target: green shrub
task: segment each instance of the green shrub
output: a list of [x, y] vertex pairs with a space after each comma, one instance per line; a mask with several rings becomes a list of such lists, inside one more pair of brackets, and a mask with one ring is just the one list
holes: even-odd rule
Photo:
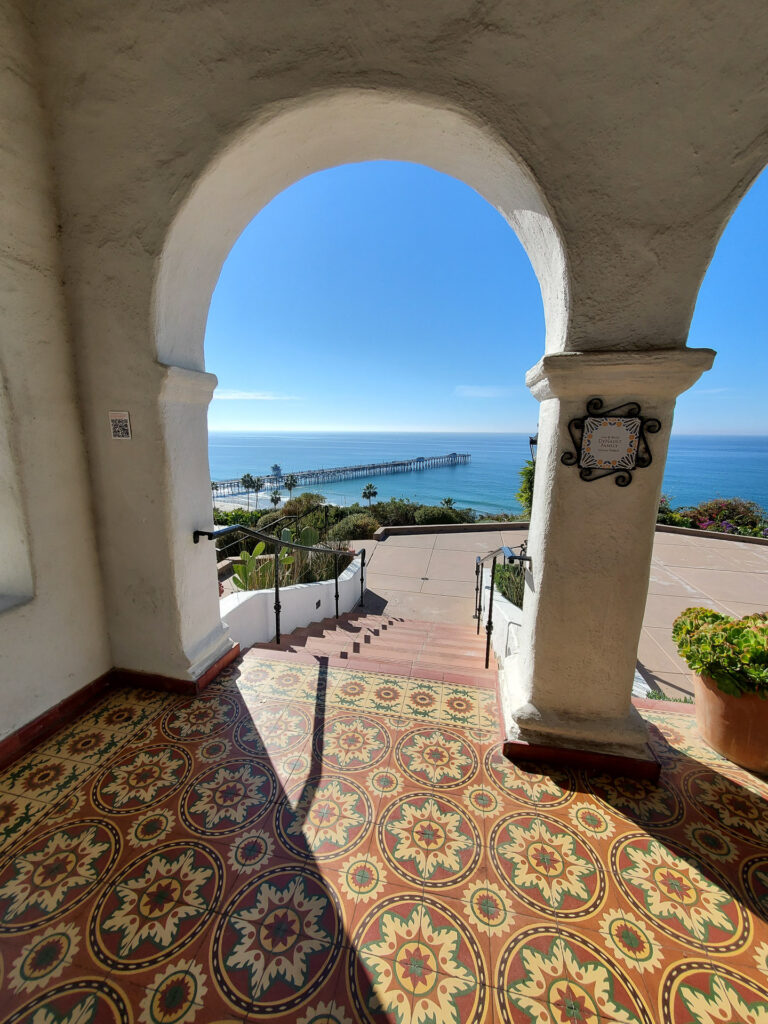
[[679, 509], [675, 509], [670, 506], [669, 499], [666, 495], [662, 495], [659, 502], [656, 521], [660, 524], [688, 528], [695, 528], [695, 524], [692, 519]]
[[684, 611], [673, 623], [672, 636], [682, 657], [694, 672], [712, 678], [720, 690], [733, 695], [752, 694], [768, 697], [768, 614], [760, 613], [734, 619], [705, 608], [693, 607]]
[[257, 527], [262, 517], [266, 514], [264, 510], [248, 510], [240, 508], [232, 510], [222, 510], [214, 507], [213, 512], [213, 521], [216, 526], [226, 526], [238, 524], [246, 526]]
[[689, 696], [682, 698], [669, 697], [663, 690], [651, 688], [646, 695], [646, 698], [649, 699], [659, 701], [690, 704], [694, 703], [693, 698]]
[[272, 509], [272, 510], [264, 512], [260, 521], [259, 522], [259, 529], [260, 529], [268, 533], [272, 532], [270, 528], [273, 524], [284, 518], [285, 512], [281, 509]]
[[325, 503], [325, 498], [322, 494], [311, 492], [305, 492], [295, 497], [292, 497], [284, 503], [281, 510], [283, 515], [296, 515], [306, 511], [310, 508]]
[[428, 506], [424, 505], [418, 507], [415, 513], [414, 520], [417, 525], [431, 525], [452, 524], [466, 521], [461, 514], [461, 510], [452, 509], [441, 506]]
[[372, 505], [370, 511], [382, 526], [398, 526], [411, 525], [415, 523], [415, 514], [420, 505], [404, 498], [392, 498]]
[[332, 540], [346, 541], [356, 539], [370, 539], [379, 527], [378, 521], [371, 515], [363, 513], [346, 516], [330, 529], [327, 537]]
[[656, 522], [667, 525], [750, 536], [768, 537], [768, 517], [765, 512], [757, 503], [738, 498], [714, 499], [700, 503], [692, 507], [671, 507], [667, 495], [661, 495]]
[[496, 587], [503, 596], [517, 606], [522, 607], [525, 588], [525, 579], [524, 570], [521, 565], [502, 565], [496, 567], [494, 579]]
[[532, 507], [533, 494], [535, 474], [535, 463], [531, 460], [526, 460], [519, 472], [521, 482], [518, 490], [515, 495], [526, 514], [530, 515]]
[[691, 519], [698, 528], [704, 530], [715, 530], [721, 532], [739, 533], [747, 535], [764, 535], [768, 526], [768, 519], [765, 512], [757, 503], [739, 498], [720, 498], [702, 502], [689, 509], [679, 510]]

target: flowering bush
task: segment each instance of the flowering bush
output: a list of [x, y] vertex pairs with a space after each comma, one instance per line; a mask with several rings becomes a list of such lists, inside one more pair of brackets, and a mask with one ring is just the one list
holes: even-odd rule
[[702, 502], [695, 506], [672, 508], [666, 495], [661, 496], [656, 522], [668, 525], [680, 526], [707, 531], [712, 531], [749, 536], [768, 537], [768, 515], [757, 503], [738, 498], [720, 498]]
[[721, 691], [737, 696], [744, 694], [757, 694], [762, 697], [768, 697], [768, 613], [757, 613], [737, 620], [702, 607], [693, 607], [685, 610], [673, 623], [672, 636], [680, 654], [695, 673], [712, 678]]

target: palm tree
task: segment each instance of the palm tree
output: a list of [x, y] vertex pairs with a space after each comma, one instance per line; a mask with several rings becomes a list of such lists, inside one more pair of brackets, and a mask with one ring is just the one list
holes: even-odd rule
[[270, 499], [272, 503], [275, 508], [279, 505], [281, 501], [281, 497], [279, 488], [275, 487], [270, 493]]
[[257, 489], [256, 486], [256, 482], [251, 474], [248, 473], [243, 475], [240, 482], [247, 495], [248, 511], [250, 507], [250, 492]]
[[294, 474], [290, 474], [283, 480], [283, 485], [288, 492], [290, 498], [292, 494], [292, 490], [296, 487], [298, 483], [297, 479]]
[[363, 489], [362, 494], [363, 499], [367, 499], [370, 508], [372, 498], [376, 497], [378, 493], [376, 487], [372, 483], [368, 483]]
[[455, 503], [454, 499], [450, 497], [445, 497], [447, 498], [442, 499], [441, 506], [448, 509], [452, 509], [455, 507]]
[[264, 485], [264, 477], [259, 476], [254, 479], [254, 489], [256, 493], [256, 507], [258, 510], [258, 505], [259, 493]]
[[217, 491], [218, 493], [219, 487], [219, 486], [217, 482], [213, 481], [211, 483], [211, 489], [214, 502], [215, 500], [215, 495]]

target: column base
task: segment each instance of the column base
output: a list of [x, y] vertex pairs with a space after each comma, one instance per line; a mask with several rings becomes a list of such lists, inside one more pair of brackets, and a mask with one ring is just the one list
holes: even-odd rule
[[646, 725], [636, 709], [630, 706], [627, 715], [619, 719], [596, 719], [590, 715], [582, 717], [574, 714], [543, 713], [529, 704], [517, 709], [507, 716], [506, 738], [503, 749], [504, 754], [511, 759], [567, 763], [608, 772], [613, 774], [655, 780], [659, 778], [660, 766], [648, 742]]
[[594, 751], [531, 743], [518, 740], [508, 741], [503, 744], [502, 752], [505, 757], [512, 761], [522, 760], [534, 763], [563, 764], [606, 773], [612, 775], [646, 780], [655, 783], [659, 779], [661, 767], [650, 747], [646, 744], [646, 757], [621, 756]]

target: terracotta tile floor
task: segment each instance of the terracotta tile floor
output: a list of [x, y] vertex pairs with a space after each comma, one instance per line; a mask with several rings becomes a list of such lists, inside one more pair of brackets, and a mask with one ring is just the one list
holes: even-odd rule
[[172, 1024], [259, 1020], [312, 1024], [394, 1021], [400, 1024], [600, 1024], [668, 1021], [677, 1024], [767, 1024], [768, 1004], [768, 787], [700, 746], [690, 714], [645, 710], [664, 769], [660, 787], [557, 767], [543, 772], [501, 758], [494, 691], [345, 670], [259, 661], [252, 655], [232, 666], [197, 700], [127, 689], [113, 694], [0, 777], [0, 1020], [38, 1024]]

